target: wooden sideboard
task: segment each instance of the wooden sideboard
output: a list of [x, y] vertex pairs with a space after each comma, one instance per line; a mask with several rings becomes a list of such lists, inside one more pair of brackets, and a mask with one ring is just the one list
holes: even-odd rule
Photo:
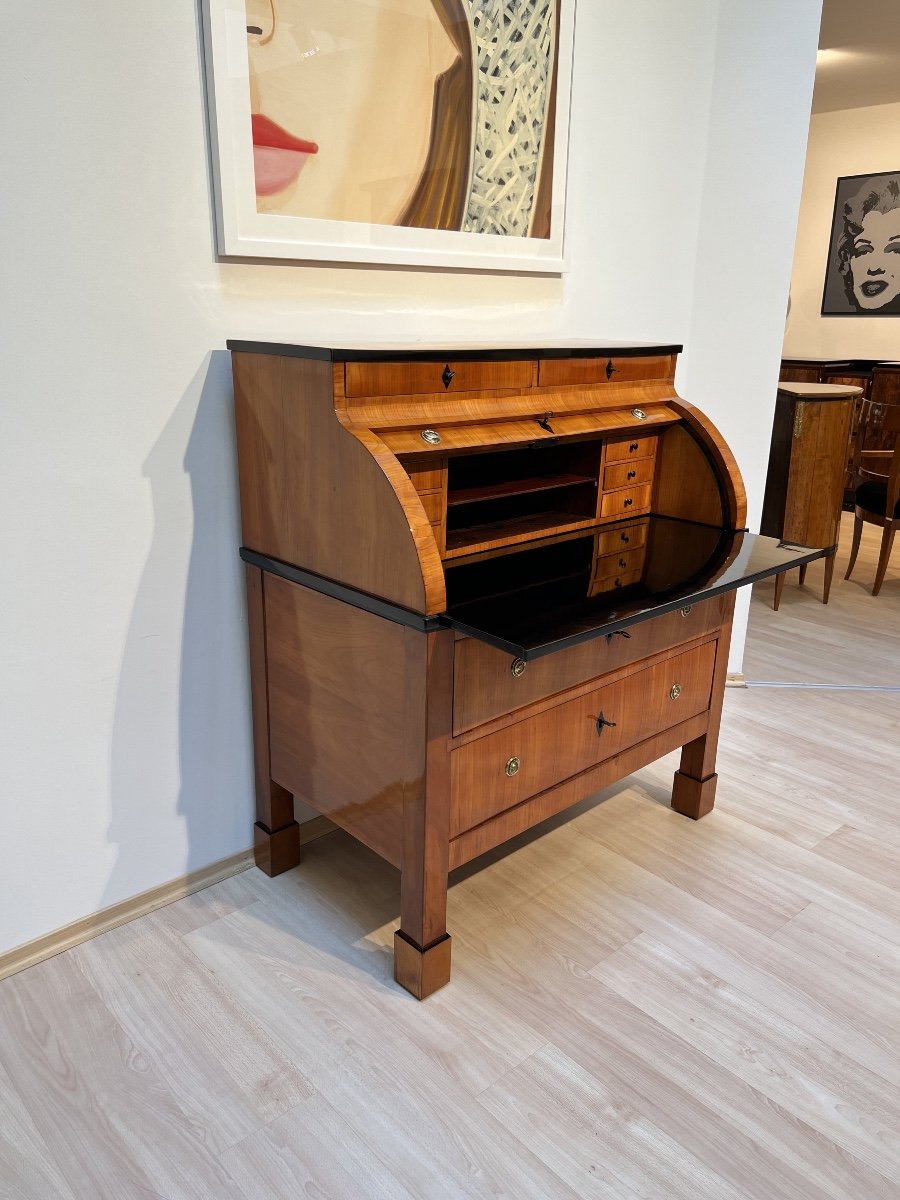
[[[777, 395], [761, 526], [762, 533], [798, 545], [829, 547], [825, 562], [823, 603], [828, 604], [839, 535], [845, 480], [847, 446], [856, 400], [862, 395], [859, 387], [833, 384], [781, 383]], [[779, 608], [786, 574], [780, 574], [776, 579], [774, 607]], [[800, 582], [805, 582], [806, 568], [802, 566]]]
[[301, 860], [293, 798], [300, 798], [400, 869], [400, 926], [395, 938], [395, 979], [420, 999], [449, 981], [451, 941], [446, 926], [448, 872], [671, 751], [683, 748], [671, 805], [695, 820], [711, 810], [716, 788], [715, 762], [735, 588], [819, 557], [818, 549], [790, 550], [746, 532], [744, 490], [733, 456], [708, 418], [677, 396], [673, 384], [678, 347], [581, 343], [535, 347], [311, 347], [235, 342], [232, 348], [250, 643], [257, 802], [256, 859], [273, 876]]

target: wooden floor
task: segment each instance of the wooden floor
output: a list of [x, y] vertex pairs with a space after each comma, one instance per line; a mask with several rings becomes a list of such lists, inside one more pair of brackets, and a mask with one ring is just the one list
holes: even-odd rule
[[[895, 1200], [900, 1194], [900, 827], [897, 780], [900, 692], [754, 687], [727, 692], [716, 812], [696, 825], [666, 807], [674, 759], [646, 771], [512, 847], [455, 874], [449, 914], [454, 941], [454, 981], [423, 1005], [392, 984], [389, 948], [399, 906], [397, 873], [340, 834], [308, 846], [303, 866], [273, 882], [254, 869], [0, 983], [0, 1196], [14, 1200], [246, 1200], [484, 1197], [673, 1200]], [[875, 556], [869, 535], [855, 583], [837, 585], [828, 611], [819, 604], [814, 571], [804, 592], [789, 582], [780, 614], [770, 612], [771, 584], [757, 589], [747, 674], [757, 680], [897, 686], [900, 560], [877, 601], [868, 596]]]

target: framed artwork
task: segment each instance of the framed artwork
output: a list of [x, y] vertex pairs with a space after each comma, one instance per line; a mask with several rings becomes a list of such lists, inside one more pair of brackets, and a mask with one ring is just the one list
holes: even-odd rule
[[821, 314], [825, 316], [853, 316], [868, 317], [900, 315], [900, 170], [838, 178]]
[[227, 256], [395, 264], [556, 273], [565, 269], [564, 217], [575, 0], [202, 0], [219, 253]]

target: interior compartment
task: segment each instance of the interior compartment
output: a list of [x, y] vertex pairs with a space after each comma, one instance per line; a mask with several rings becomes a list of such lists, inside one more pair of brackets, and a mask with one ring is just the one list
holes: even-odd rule
[[593, 520], [596, 516], [602, 444], [598, 438], [559, 445], [540, 444], [524, 449], [492, 452], [451, 457], [448, 462], [447, 527], [447, 551], [478, 545], [495, 539], [553, 530], [576, 521]]

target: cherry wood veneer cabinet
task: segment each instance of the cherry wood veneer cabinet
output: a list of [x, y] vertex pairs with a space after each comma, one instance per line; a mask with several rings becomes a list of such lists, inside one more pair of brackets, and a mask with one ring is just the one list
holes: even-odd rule
[[296, 796], [401, 869], [401, 921], [395, 940], [395, 978], [419, 999], [449, 981], [451, 940], [446, 928], [447, 872], [680, 746], [683, 750], [671, 797], [674, 809], [695, 819], [711, 811], [716, 787], [715, 761], [735, 587], [814, 559], [745, 532], [745, 494], [732, 454], [708, 419], [673, 391], [677, 346], [576, 344], [521, 348], [324, 348], [232, 342], [241, 503], [248, 600], [257, 799], [256, 860], [272, 876], [299, 864], [300, 844], [293, 803]]

